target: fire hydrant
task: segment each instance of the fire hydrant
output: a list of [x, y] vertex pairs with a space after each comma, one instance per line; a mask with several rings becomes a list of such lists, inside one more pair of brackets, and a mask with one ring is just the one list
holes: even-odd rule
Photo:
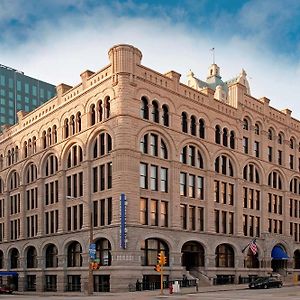
[[171, 282], [169, 285], [169, 294], [173, 294], [173, 286]]

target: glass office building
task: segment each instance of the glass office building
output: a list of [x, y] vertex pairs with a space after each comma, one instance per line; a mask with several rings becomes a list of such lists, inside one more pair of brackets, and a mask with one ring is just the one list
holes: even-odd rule
[[0, 64], [0, 129], [3, 124], [14, 125], [17, 121], [17, 112], [21, 110], [27, 112], [31, 111], [56, 95], [56, 89], [54, 85], [45, 82], [25, 75], [24, 73], [9, 67]]

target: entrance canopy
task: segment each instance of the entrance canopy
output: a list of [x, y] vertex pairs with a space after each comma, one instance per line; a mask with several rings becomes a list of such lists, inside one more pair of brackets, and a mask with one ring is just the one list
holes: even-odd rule
[[272, 258], [272, 259], [279, 260], [287, 260], [289, 258], [286, 252], [279, 246], [275, 246], [273, 249], [271, 254]]
[[18, 273], [17, 272], [7, 271], [0, 271], [0, 276], [18, 276]]

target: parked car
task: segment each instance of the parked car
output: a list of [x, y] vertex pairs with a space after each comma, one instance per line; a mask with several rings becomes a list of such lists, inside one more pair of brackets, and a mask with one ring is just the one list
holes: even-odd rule
[[7, 285], [1, 285], [0, 288], [0, 294], [12, 294], [13, 292], [12, 288], [11, 288]]
[[257, 279], [253, 282], [249, 283], [249, 288], [262, 288], [266, 289], [272, 287], [276, 287], [281, 288], [283, 284], [281, 279], [277, 277], [267, 277], [265, 278], [261, 278]]

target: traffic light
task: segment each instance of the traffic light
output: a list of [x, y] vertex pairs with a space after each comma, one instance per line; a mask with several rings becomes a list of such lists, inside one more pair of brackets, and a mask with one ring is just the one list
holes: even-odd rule
[[167, 258], [162, 251], [158, 254], [158, 264], [162, 266], [165, 265], [166, 265], [167, 261]]
[[161, 266], [160, 265], [156, 265], [154, 269], [155, 271], [160, 272], [161, 272]]

